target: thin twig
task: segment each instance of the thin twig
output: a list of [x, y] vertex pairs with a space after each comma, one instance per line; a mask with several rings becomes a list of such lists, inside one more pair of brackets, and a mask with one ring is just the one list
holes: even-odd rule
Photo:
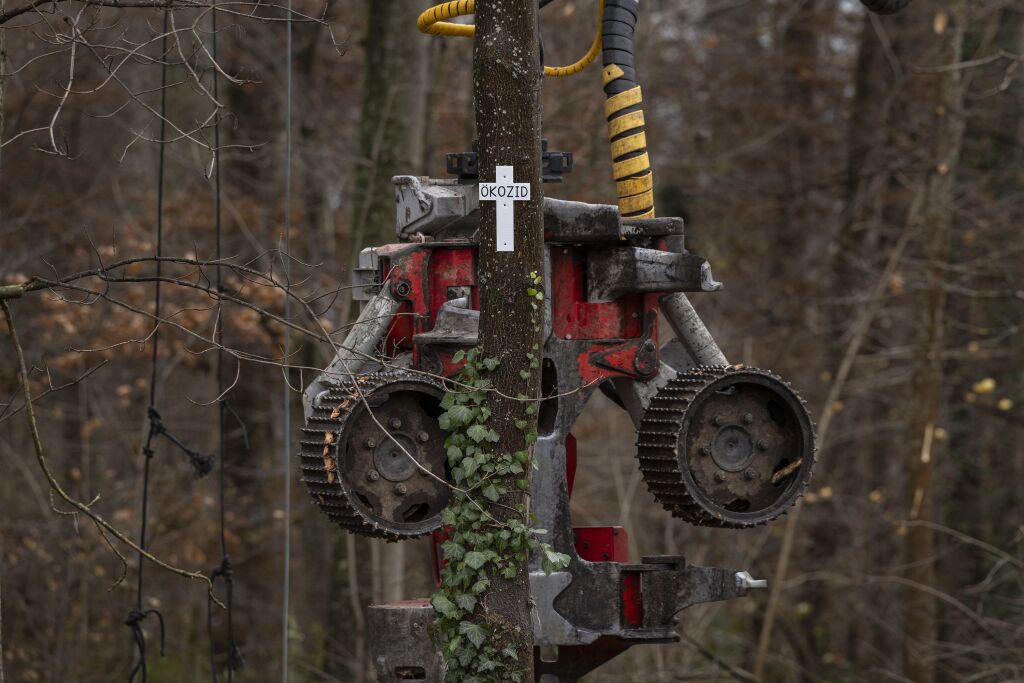
[[185, 578], [199, 580], [206, 583], [209, 596], [219, 605], [223, 607], [214, 594], [212, 581], [200, 571], [190, 571], [173, 566], [141, 548], [125, 534], [91, 509], [90, 505], [82, 502], [70, 496], [55, 478], [46, 459], [36, 420], [23, 350], [18, 337], [11, 311], [6, 300], [0, 299], [0, 302], [8, 328], [9, 336], [14, 347], [19, 370], [19, 378], [25, 402], [26, 419], [32, 439], [37, 462], [51, 489], [63, 500], [78, 512], [87, 516], [100, 528], [150, 562], [167, 571]]

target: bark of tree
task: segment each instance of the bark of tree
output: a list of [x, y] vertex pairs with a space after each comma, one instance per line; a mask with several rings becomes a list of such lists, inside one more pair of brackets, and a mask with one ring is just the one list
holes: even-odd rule
[[0, 538], [0, 683], [5, 683], [4, 664], [3, 631], [3, 610], [2, 587], [4, 576], [3, 558], [5, 557], [4, 552], [4, 543], [2, 538]]
[[418, 171], [419, 159], [410, 165], [411, 160], [422, 156], [422, 142], [410, 140], [409, 132], [421, 130], [416, 117], [422, 118], [426, 107], [418, 101], [426, 96], [421, 52], [425, 39], [410, 40], [410, 32], [415, 30], [416, 16], [423, 3], [404, 0], [366, 0], [369, 23], [364, 43], [365, 55], [363, 102], [359, 132], [359, 156], [354, 189], [353, 213], [354, 256], [363, 247], [393, 240], [394, 208], [390, 178], [397, 173], [414, 173]]
[[[3, 167], [2, 157], [3, 153], [4, 125], [5, 91], [8, 78], [6, 74], [6, 30], [0, 30], [0, 177], [2, 177]], [[2, 222], [4, 213], [2, 203], [0, 203], [0, 222]], [[4, 11], [5, 0], [0, 0], [0, 14]], [[2, 663], [0, 663], [0, 671], [2, 671]]]
[[[950, 253], [950, 241], [954, 207], [952, 198], [964, 134], [962, 69], [950, 69], [936, 76], [931, 138], [934, 142], [933, 167], [926, 180], [926, 195], [920, 228], [926, 267], [925, 284], [915, 306], [921, 313], [921, 326], [915, 353], [916, 361], [912, 381], [914, 403], [910, 413], [908, 442], [913, 447], [908, 453], [910, 464], [910, 521], [935, 522], [933, 477], [936, 453], [934, 437], [942, 403], [943, 371], [941, 359], [944, 339], [946, 296], [945, 279]], [[936, 587], [935, 556], [935, 532], [931, 526], [915, 524], [908, 527], [905, 545], [906, 577], [914, 586], [907, 595], [905, 607], [904, 674], [914, 683], [930, 683], [935, 680], [934, 658], [928, 654], [937, 639], [937, 604], [933, 592]], [[965, 0], [956, 0], [950, 5], [952, 23], [940, 64], [956, 64], [961, 56], [966, 29], [967, 11]]]
[[[537, 30], [537, 3], [518, 0], [478, 0], [476, 5], [474, 55], [474, 107], [479, 146], [480, 181], [494, 182], [496, 165], [514, 166], [514, 181], [531, 183], [531, 200], [515, 202], [515, 250], [510, 252], [496, 252], [496, 202], [481, 202], [479, 261], [481, 317], [480, 342], [483, 358], [498, 358], [501, 362], [490, 376], [499, 393], [491, 393], [492, 414], [489, 424], [498, 435], [501, 450], [511, 452], [528, 448], [525, 431], [517, 427], [514, 420], [526, 417], [523, 402], [510, 398], [519, 395], [540, 399], [540, 369], [529, 369], [528, 353], [539, 354], [543, 344], [543, 307], [527, 294], [531, 272], [543, 273], [543, 238], [541, 164], [541, 124], [540, 101], [542, 75]], [[507, 628], [525, 671], [523, 681], [533, 681], [533, 642], [527, 562], [522, 562], [513, 580], [495, 576], [481, 599], [486, 615]], [[513, 509], [520, 505], [528, 506], [528, 496], [516, 488], [513, 475], [504, 483], [509, 491], [500, 502], [507, 506], [505, 516], [527, 519]], [[536, 414], [531, 418], [536, 428]]]

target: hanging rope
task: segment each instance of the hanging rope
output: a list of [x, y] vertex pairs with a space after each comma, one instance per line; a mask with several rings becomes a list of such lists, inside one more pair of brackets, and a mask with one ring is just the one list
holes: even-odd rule
[[[218, 477], [219, 499], [219, 526], [222, 557], [220, 564], [212, 572], [211, 579], [215, 585], [218, 580], [224, 581], [228, 632], [227, 682], [231, 683], [234, 671], [244, 667], [244, 659], [235, 639], [233, 605], [233, 568], [227, 547], [225, 513], [225, 424], [228, 410], [223, 369], [223, 294], [225, 290], [220, 262], [222, 258], [222, 227], [220, 141], [220, 110], [215, 113], [213, 135], [215, 218], [215, 246], [217, 302], [216, 306], [214, 339], [217, 347], [216, 366], [218, 393], [219, 466]], [[211, 57], [213, 64], [213, 99], [219, 104], [218, 34], [217, 23], [217, 1], [212, 0], [211, 25], [212, 40]], [[212, 596], [208, 596], [208, 633], [210, 640], [211, 675], [214, 683], [219, 681], [215, 658], [212, 617], [214, 607]]]
[[141, 625], [148, 616], [153, 615], [158, 619], [160, 635], [160, 655], [164, 656], [165, 628], [163, 615], [156, 609], [143, 610], [145, 557], [149, 503], [148, 497], [151, 462], [154, 456], [153, 443], [156, 436], [163, 436], [188, 456], [198, 479], [212, 471], [213, 458], [189, 448], [166, 428], [156, 408], [157, 378], [161, 300], [162, 249], [166, 135], [167, 89], [167, 64], [169, 25], [169, 10], [165, 9], [163, 19], [163, 32], [161, 46], [161, 66], [160, 113], [156, 221], [156, 243], [155, 250], [156, 272], [154, 291], [154, 313], [157, 323], [153, 332], [150, 365], [149, 400], [147, 411], [149, 426], [145, 443], [142, 449], [144, 460], [141, 506], [136, 603], [124, 623], [130, 628], [136, 649], [136, 661], [128, 676], [130, 683], [140, 674], [142, 683], [146, 683], [148, 672], [145, 635]]
[[[291, 444], [290, 391], [287, 365], [290, 361], [290, 327], [285, 324], [284, 335], [283, 360], [285, 364], [283, 380], [282, 407], [282, 418], [284, 501], [283, 573], [282, 582], [282, 630], [281, 639], [282, 661], [282, 683], [288, 683], [289, 667], [290, 594], [291, 498]], [[290, 321], [290, 230], [292, 129], [291, 125], [292, 105], [292, 0], [287, 0], [286, 45], [285, 148], [283, 227], [281, 240], [283, 268], [286, 291], [284, 301], [284, 321]]]

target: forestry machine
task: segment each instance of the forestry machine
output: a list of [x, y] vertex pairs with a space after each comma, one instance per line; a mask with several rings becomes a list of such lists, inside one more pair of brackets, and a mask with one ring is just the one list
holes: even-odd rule
[[[742, 529], [770, 522], [794, 505], [808, 484], [815, 460], [814, 430], [803, 401], [783, 380], [764, 370], [729, 363], [688, 300], [688, 293], [719, 291], [706, 260], [685, 250], [683, 219], [654, 217], [653, 179], [646, 147], [641, 93], [633, 63], [633, 32], [639, 10], [638, 0], [603, 0], [599, 33], [588, 55], [570, 67], [544, 67], [549, 76], [579, 72], [600, 53], [618, 205], [598, 205], [544, 198], [546, 318], [541, 401], [530, 508], [554, 549], [571, 557], [569, 567], [547, 575], [533, 557], [530, 570], [538, 680], [573, 681], [635, 644], [676, 642], [677, 613], [694, 604], [733, 598], [766, 585], [741, 569], [694, 566], [678, 556], [627, 557], [627, 533], [622, 527], [573, 527], [568, 510], [578, 458], [571, 429], [595, 390], [601, 390], [626, 411], [636, 428], [636, 462], [653, 496], [672, 515], [693, 525]], [[449, 179], [395, 176], [397, 243], [362, 250], [353, 278], [361, 313], [331, 364], [305, 389], [301, 469], [313, 502], [347, 532], [396, 541], [430, 535], [437, 577], [440, 565], [441, 514], [449, 499], [444, 431], [438, 425], [445, 379], [458, 373], [462, 352], [477, 344], [480, 314], [477, 263], [479, 208], [476, 153], [448, 154]], [[428, 632], [434, 613], [426, 600], [371, 607], [369, 621], [379, 681], [443, 681], [443, 662]], [[444, 20], [473, 11], [473, 0], [458, 0], [433, 7], [418, 19], [421, 31], [443, 35], [471, 35], [473, 26]], [[572, 166], [572, 154], [549, 151], [544, 147], [544, 181], [558, 181]], [[862, 0], [874, 12], [899, 10], [910, 0]], [[676, 337], [661, 339], [658, 317], [664, 317]]]

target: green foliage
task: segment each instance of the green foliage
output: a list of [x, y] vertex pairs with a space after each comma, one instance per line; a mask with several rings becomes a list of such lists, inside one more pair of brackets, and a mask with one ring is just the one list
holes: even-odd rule
[[[539, 553], [545, 571], [550, 572], [565, 567], [570, 559], [539, 540], [546, 530], [529, 528], [522, 505], [515, 516], [497, 513], [511, 509], [501, 501], [509, 492], [510, 482], [518, 491], [528, 491], [530, 482], [526, 475], [532, 456], [530, 450], [502, 451], [497, 432], [487, 424], [492, 412], [486, 404], [492, 384], [485, 375], [500, 366], [496, 358], [482, 358], [478, 348], [454, 355], [455, 362], [466, 361], [458, 376], [458, 387], [444, 396], [439, 424], [448, 432], [445, 445], [453, 484], [457, 487], [441, 519], [450, 537], [440, 546], [447, 564], [442, 571], [442, 585], [430, 600], [435, 611], [436, 634], [447, 664], [447, 681], [486, 683], [523, 680], [523, 673], [512, 638], [499, 623], [485, 618], [479, 599], [490, 585], [492, 576], [514, 579], [521, 564], [535, 551]], [[536, 402], [522, 397], [523, 415], [513, 418], [528, 444], [535, 443], [537, 436], [528, 417], [537, 414]], [[533, 368], [539, 367], [533, 353], [526, 359]], [[535, 285], [541, 284], [535, 273], [531, 274]], [[527, 293], [535, 299], [543, 299], [542, 295]]]

